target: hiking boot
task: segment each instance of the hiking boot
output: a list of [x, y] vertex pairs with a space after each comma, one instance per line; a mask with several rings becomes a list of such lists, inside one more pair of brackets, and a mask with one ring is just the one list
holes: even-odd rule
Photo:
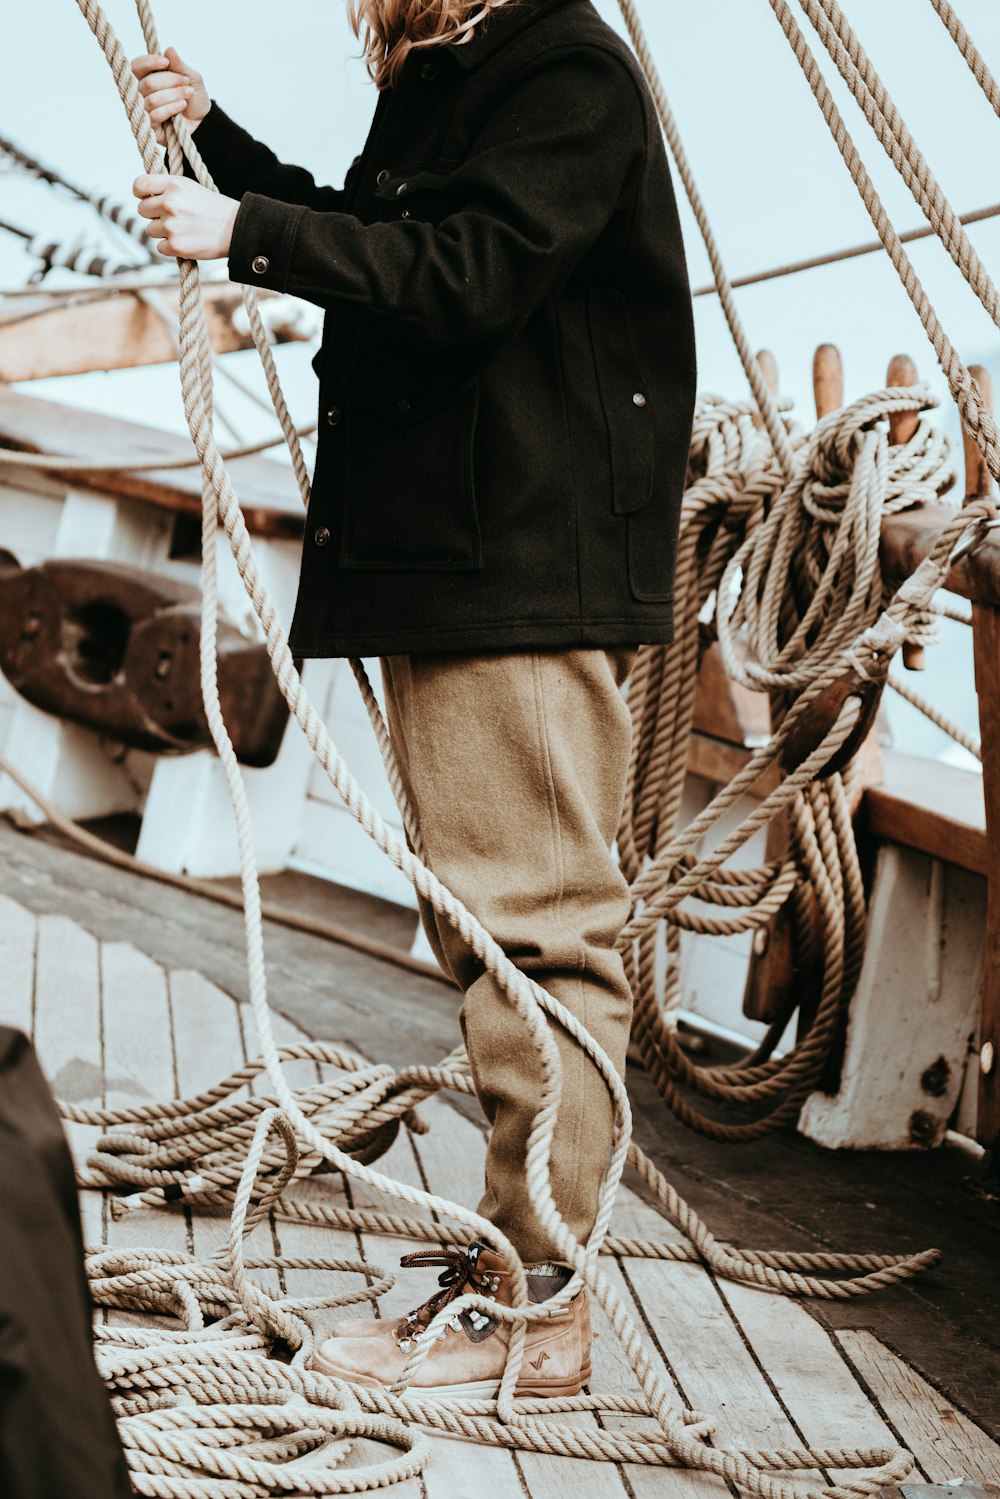
[[[401, 1262], [406, 1267], [443, 1267], [438, 1290], [422, 1305], [397, 1322], [374, 1320], [345, 1322], [320, 1346], [312, 1360], [312, 1368], [360, 1386], [389, 1388], [396, 1384], [436, 1314], [461, 1295], [474, 1291], [508, 1307], [512, 1302], [505, 1260], [486, 1246], [478, 1243], [467, 1249], [422, 1252], [405, 1257]], [[423, 1397], [490, 1399], [499, 1391], [512, 1328], [474, 1309], [453, 1316], [434, 1337], [433, 1346], [408, 1387]], [[558, 1397], [578, 1395], [591, 1376], [591, 1326], [586, 1289], [582, 1289], [573, 1300], [529, 1328], [515, 1394], [521, 1396]], [[528, 1273], [529, 1299], [542, 1302], [541, 1279]]]

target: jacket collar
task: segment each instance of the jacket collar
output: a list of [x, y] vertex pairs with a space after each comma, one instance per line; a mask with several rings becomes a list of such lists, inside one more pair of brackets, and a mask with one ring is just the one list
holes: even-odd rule
[[514, 38], [547, 13], [569, 3], [578, 3], [578, 0], [508, 0], [507, 4], [490, 14], [483, 25], [478, 27], [471, 42], [462, 45], [448, 44], [445, 48], [457, 65], [468, 71], [476, 69]]

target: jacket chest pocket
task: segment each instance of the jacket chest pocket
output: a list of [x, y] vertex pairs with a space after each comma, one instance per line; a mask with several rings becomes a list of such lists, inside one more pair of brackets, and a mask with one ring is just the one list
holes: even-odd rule
[[473, 454], [478, 408], [478, 386], [474, 375], [456, 383], [454, 376], [444, 384], [414, 379], [411, 388], [402, 388], [384, 372], [377, 393], [354, 384], [346, 412], [345, 501], [340, 564], [349, 569], [422, 570], [477, 570], [482, 568], [481, 536], [475, 497]]
[[644, 602], [666, 601], [672, 597], [676, 542], [675, 527], [656, 502], [656, 410], [636, 355], [626, 300], [615, 288], [593, 287], [588, 296], [589, 333], [607, 432], [613, 513], [624, 518], [630, 590], [635, 598]]

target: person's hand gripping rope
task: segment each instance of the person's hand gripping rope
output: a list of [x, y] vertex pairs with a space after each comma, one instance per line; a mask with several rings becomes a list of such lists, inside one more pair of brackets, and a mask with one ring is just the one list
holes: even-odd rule
[[[138, 213], [150, 221], [147, 234], [156, 241], [160, 255], [203, 260], [228, 256], [239, 201], [208, 190], [188, 178], [144, 174], [134, 179], [133, 192], [139, 201]], [[165, 121], [182, 115], [191, 130], [195, 131], [212, 106], [202, 75], [185, 63], [172, 46], [161, 55], [145, 54], [133, 60], [131, 66], [158, 142], [165, 143]]]

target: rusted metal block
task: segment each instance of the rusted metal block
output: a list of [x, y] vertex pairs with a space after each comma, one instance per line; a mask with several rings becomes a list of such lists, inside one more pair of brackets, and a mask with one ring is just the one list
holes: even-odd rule
[[857, 697], [861, 705], [860, 716], [850, 736], [819, 773], [818, 778], [824, 779], [843, 769], [860, 749], [875, 724], [885, 684], [887, 662], [879, 675], [864, 676], [853, 667], [823, 690], [790, 731], [781, 752], [781, 764], [789, 774], [798, 768], [820, 745], [835, 725], [848, 699]]
[[[106, 561], [54, 560], [23, 570], [8, 551], [0, 555], [0, 665], [15, 689], [40, 710], [86, 725], [131, 747], [157, 752], [188, 753], [212, 745], [201, 699], [199, 664], [200, 594], [191, 584]], [[265, 767], [276, 759], [288, 717], [263, 644], [245, 639], [233, 626], [220, 621], [218, 647], [219, 693], [224, 717], [239, 760], [249, 766]]]

